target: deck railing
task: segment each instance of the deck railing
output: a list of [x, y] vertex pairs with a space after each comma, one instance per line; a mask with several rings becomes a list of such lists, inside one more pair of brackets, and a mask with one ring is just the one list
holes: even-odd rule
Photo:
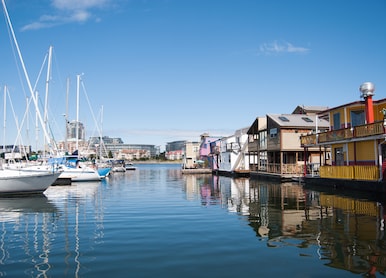
[[373, 165], [367, 165], [363, 166], [359, 165], [353, 165], [349, 166], [320, 166], [320, 178], [326, 178], [347, 179], [358, 180], [377, 181], [379, 178], [379, 170], [377, 166]]
[[379, 121], [373, 123], [344, 129], [334, 130], [316, 134], [304, 135], [300, 136], [301, 146], [315, 146], [321, 143], [330, 143], [344, 140], [354, 138], [359, 138], [383, 134], [385, 134], [384, 121]]
[[272, 163], [268, 163], [266, 172], [270, 173], [279, 174], [302, 174], [303, 172], [303, 166], [298, 164], [284, 164]]

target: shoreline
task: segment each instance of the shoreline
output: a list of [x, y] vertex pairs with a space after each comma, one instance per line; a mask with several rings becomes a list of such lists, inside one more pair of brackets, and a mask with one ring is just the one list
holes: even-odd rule
[[182, 161], [173, 161], [157, 160], [148, 160], [144, 161], [129, 161], [135, 165], [136, 164], [182, 164]]

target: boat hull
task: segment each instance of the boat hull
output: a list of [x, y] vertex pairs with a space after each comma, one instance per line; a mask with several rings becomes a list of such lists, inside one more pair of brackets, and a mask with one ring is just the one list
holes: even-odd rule
[[314, 187], [327, 188], [335, 190], [354, 191], [363, 192], [382, 193], [386, 193], [386, 182], [382, 181], [369, 181], [357, 180], [335, 179], [330, 178], [308, 177], [304, 177], [304, 181], [305, 187]]
[[96, 170], [92, 169], [76, 168], [65, 168], [61, 174], [60, 173], [59, 179], [70, 179], [72, 182], [77, 181], [100, 181], [101, 177]]
[[97, 170], [100, 177], [103, 178], [107, 177], [109, 174], [111, 170], [111, 167], [101, 168], [98, 167], [98, 170]]
[[43, 192], [56, 181], [60, 174], [61, 173], [53, 173], [41, 171], [34, 171], [12, 170], [0, 170], [0, 194], [14, 194], [41, 193]]

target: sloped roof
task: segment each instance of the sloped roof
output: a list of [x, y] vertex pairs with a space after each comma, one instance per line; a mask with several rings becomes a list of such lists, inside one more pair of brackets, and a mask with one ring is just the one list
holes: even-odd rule
[[294, 110], [292, 113], [293, 114], [299, 114], [299, 112], [302, 112], [306, 114], [314, 114], [319, 113], [328, 109], [330, 108], [326, 106], [312, 106], [302, 105], [298, 105]]
[[266, 114], [268, 115], [266, 116], [270, 118], [280, 126], [285, 127], [302, 127], [311, 128], [316, 127], [316, 123], [319, 128], [329, 128], [329, 123], [326, 119], [321, 119], [315, 116], [311, 116], [302, 114]]
[[249, 128], [247, 132], [247, 134], [253, 134], [259, 130], [263, 130], [267, 128], [266, 119], [266, 117], [257, 117], [253, 123]]

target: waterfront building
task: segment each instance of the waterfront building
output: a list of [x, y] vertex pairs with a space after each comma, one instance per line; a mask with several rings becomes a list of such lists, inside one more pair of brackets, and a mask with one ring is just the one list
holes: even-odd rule
[[[386, 110], [386, 99], [381, 99], [373, 102], [372, 98], [375, 89], [373, 83], [367, 82], [360, 86], [361, 96], [363, 100], [353, 102], [334, 107], [323, 112], [329, 114], [329, 130], [325, 132], [317, 132], [301, 136], [301, 145], [306, 152], [311, 148], [319, 147], [321, 158], [331, 158], [330, 162], [325, 160], [320, 168], [319, 179], [308, 175], [305, 176], [306, 183], [327, 183], [336, 187], [361, 189], [385, 192], [384, 183], [386, 176], [386, 140], [385, 128]], [[331, 152], [326, 152], [326, 147], [330, 148]]]
[[124, 159], [128, 160], [143, 159], [148, 159], [156, 157], [160, 154], [160, 150], [159, 146], [152, 145], [146, 144], [125, 144], [121, 138], [117, 137], [101, 136], [103, 137], [90, 137], [88, 142], [90, 149], [94, 149], [98, 153], [102, 153], [103, 156], [107, 157], [110, 152], [115, 159]]
[[185, 145], [187, 141], [185, 140], [181, 140], [179, 141], [167, 142], [167, 143], [165, 147], [165, 158], [168, 160], [182, 160], [185, 155]]
[[211, 154], [213, 161], [212, 170], [218, 174], [222, 175], [233, 176], [243, 176], [249, 174], [249, 164], [244, 162], [249, 161], [248, 156], [248, 133], [247, 135], [248, 128], [241, 128], [243, 129], [236, 130], [234, 134], [230, 136], [219, 139], [210, 143]]
[[178, 150], [174, 151], [170, 151], [165, 153], [165, 156], [166, 160], [182, 160], [184, 156], [184, 150]]
[[318, 147], [309, 148], [306, 153], [300, 145], [300, 135], [318, 131], [324, 131], [328, 129], [329, 125], [328, 121], [315, 116], [310, 116], [306, 114], [268, 114], [264, 117], [257, 117], [248, 131], [249, 166], [251, 170], [251, 176], [262, 176], [276, 178], [283, 180], [290, 180], [295, 177], [303, 175], [305, 167], [305, 159], [308, 166], [318, 167], [320, 163], [320, 153]]
[[203, 165], [199, 163], [199, 153], [200, 143], [198, 142], [192, 142], [186, 141], [185, 143], [184, 150], [183, 163], [182, 167], [185, 169], [190, 169], [197, 168], [202, 166]]
[[203, 162], [204, 166], [209, 168], [212, 169], [214, 168], [213, 160], [213, 156], [210, 155], [211, 151], [211, 143], [217, 141], [222, 138], [218, 136], [211, 136], [207, 133], [205, 133], [200, 136], [201, 137], [201, 141], [199, 149], [199, 159]]
[[113, 157], [119, 159], [120, 155], [124, 155], [125, 156], [126, 154], [132, 157], [132, 159], [148, 159], [157, 157], [160, 153], [160, 147], [155, 145], [145, 144], [118, 144], [112, 143], [114, 144], [109, 144], [105, 143], [105, 147], [107, 151], [107, 152], [111, 152], [115, 156]]

